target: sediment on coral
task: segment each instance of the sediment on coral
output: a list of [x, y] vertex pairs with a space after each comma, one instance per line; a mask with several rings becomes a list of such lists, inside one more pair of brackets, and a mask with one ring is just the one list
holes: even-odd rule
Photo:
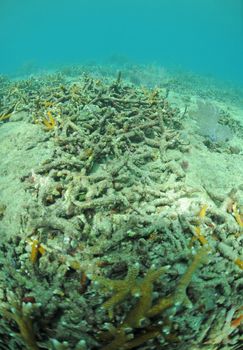
[[[144, 343], [149, 340], [162, 335], [161, 327], [155, 323], [151, 327], [150, 319], [156, 316], [163, 317], [163, 312], [168, 309], [173, 307], [177, 308], [184, 303], [186, 304], [190, 303], [186, 293], [187, 288], [195, 271], [200, 265], [207, 254], [207, 250], [203, 247], [196, 255], [185, 273], [181, 278], [173, 293], [168, 296], [162, 297], [153, 304], [153, 285], [163, 273], [170, 268], [153, 268], [148, 271], [142, 280], [137, 279], [138, 270], [137, 266], [131, 267], [128, 271], [127, 277], [123, 280], [110, 280], [102, 278], [94, 278], [107, 288], [112, 290], [113, 296], [102, 305], [108, 312], [110, 318], [113, 318], [113, 308], [129, 296], [135, 296], [137, 300], [133, 308], [129, 310], [123, 321], [116, 327], [112, 326], [109, 332], [111, 340], [110, 344], [104, 346], [101, 350], [132, 349]], [[136, 334], [137, 329], [142, 329], [141, 334]], [[148, 323], [146, 329], [146, 320]]]
[[[172, 106], [168, 99], [168, 85], [155, 88], [136, 86], [125, 80], [122, 71], [118, 76], [102, 78], [95, 74], [78, 74], [71, 77], [61, 73], [26, 80], [8, 81], [4, 87], [6, 95], [0, 128], [8, 129], [14, 123], [25, 123], [42, 135], [38, 142], [26, 146], [38, 152], [41, 143], [46, 146], [49, 158], [19, 176], [19, 185], [28, 196], [21, 213], [18, 234], [4, 236], [0, 243], [0, 344], [10, 350], [18, 350], [24, 347], [73, 350], [104, 349], [173, 349], [178, 348], [190, 350], [198, 346], [218, 345], [215, 350], [228, 341], [229, 347], [239, 343], [242, 336], [242, 324], [234, 321], [241, 317], [242, 261], [242, 186], [236, 186], [224, 196], [188, 181], [190, 170], [189, 157], [194, 147], [184, 125], [186, 112]], [[0, 233], [11, 221], [7, 201], [0, 198]], [[25, 309], [27, 305], [31, 311], [26, 319]], [[233, 306], [234, 313], [230, 321], [228, 315]], [[224, 331], [224, 338], [218, 335]], [[15, 307], [11, 298], [13, 294]]]

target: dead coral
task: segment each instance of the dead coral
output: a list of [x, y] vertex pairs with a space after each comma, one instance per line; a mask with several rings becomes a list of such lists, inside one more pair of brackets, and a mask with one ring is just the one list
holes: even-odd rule
[[[111, 327], [108, 332], [111, 342], [103, 347], [102, 350], [131, 349], [142, 344], [148, 340], [162, 334], [158, 327], [144, 327], [145, 321], [159, 315], [165, 310], [173, 306], [178, 306], [183, 303], [190, 304], [186, 291], [193, 274], [202, 262], [207, 253], [206, 248], [201, 248], [194, 258], [191, 264], [179, 281], [175, 291], [168, 296], [160, 298], [153, 306], [153, 284], [169, 267], [156, 269], [151, 268], [142, 280], [137, 279], [138, 271], [138, 265], [134, 266], [129, 269], [127, 276], [124, 280], [111, 280], [98, 277], [93, 279], [104, 285], [106, 289], [111, 289], [114, 293], [111, 298], [106, 301], [103, 306], [108, 312], [111, 318], [113, 315], [113, 309], [117, 304], [121, 302], [130, 295], [137, 297], [137, 302], [128, 313], [120, 325]], [[135, 334], [138, 329], [142, 330], [139, 335]]]
[[39, 306], [30, 302], [24, 303], [26, 302], [18, 302], [15, 295], [11, 291], [8, 297], [9, 301], [5, 306], [3, 303], [0, 307], [0, 315], [7, 319], [11, 321], [12, 320], [16, 322], [18, 326], [20, 332], [20, 336], [26, 346], [26, 350], [39, 350], [39, 349], [35, 335], [35, 332], [33, 327], [33, 323], [32, 316], [34, 309]]
[[[26, 189], [32, 196], [24, 211], [20, 238], [10, 245], [15, 249], [10, 255], [9, 250], [1, 248], [1, 252], [8, 252], [8, 265], [2, 264], [0, 274], [0, 294], [7, 284], [16, 292], [16, 282], [24, 297], [26, 289], [40, 302], [45, 312], [45, 320], [36, 323], [37, 338], [43, 348], [74, 349], [80, 339], [85, 339], [88, 349], [124, 347], [143, 349], [146, 341], [150, 339], [152, 347], [166, 339], [168, 350], [174, 349], [173, 331], [180, 341], [180, 349], [188, 349], [203, 331], [208, 317], [212, 314], [217, 322], [220, 308], [229, 309], [228, 300], [236, 306], [242, 285], [240, 243], [242, 204], [239, 198], [231, 198], [237, 205], [226, 212], [217, 207], [222, 200], [215, 194], [211, 196], [216, 205], [209, 203], [208, 214], [204, 205], [195, 219], [194, 203], [208, 203], [205, 191], [195, 184], [191, 185], [186, 181], [190, 171], [184, 172], [180, 164], [187, 151], [194, 146], [190, 142], [191, 138], [182, 127], [180, 111], [173, 110], [165, 99], [165, 91], [161, 89], [144, 91], [119, 81], [109, 85], [109, 78], [99, 81], [82, 73], [73, 80], [65, 79], [61, 74], [11, 83], [17, 88], [10, 93], [4, 92], [6, 102], [0, 114], [5, 115], [9, 109], [17, 103], [17, 111], [26, 110], [26, 122], [37, 117], [42, 126], [45, 113], [48, 133], [37, 127], [48, 147], [55, 146], [49, 160], [21, 179], [26, 181]], [[99, 296], [90, 297], [93, 292], [86, 275], [100, 275], [100, 269], [112, 268], [120, 260], [129, 261], [131, 267], [125, 280], [116, 281], [97, 278], [101, 285], [112, 291], [112, 296], [103, 304], [111, 319], [114, 314], [109, 330], [105, 332], [106, 314], [96, 307], [100, 304]], [[212, 252], [209, 266], [200, 272], [200, 283], [190, 284], [192, 274], [196, 267], [193, 262], [172, 292], [176, 276], [183, 275], [183, 261], [187, 261], [191, 232], [194, 236], [196, 245], [210, 246]], [[143, 266], [159, 266], [172, 265], [170, 273], [166, 273], [163, 292], [158, 291], [156, 281], [164, 271], [151, 269], [139, 280], [137, 261]], [[1, 324], [0, 331], [7, 345], [9, 338], [14, 344], [19, 343], [19, 336], [9, 336], [15, 323], [0, 318]], [[186, 310], [178, 305], [188, 303], [187, 294], [193, 303], [192, 308]], [[30, 250], [25, 249], [28, 238], [33, 239]], [[47, 251], [39, 260], [41, 247]], [[161, 335], [163, 327], [172, 333]], [[9, 264], [17, 274], [9, 274]], [[97, 333], [101, 334], [99, 342], [94, 339]], [[166, 321], [174, 323], [167, 327]]]

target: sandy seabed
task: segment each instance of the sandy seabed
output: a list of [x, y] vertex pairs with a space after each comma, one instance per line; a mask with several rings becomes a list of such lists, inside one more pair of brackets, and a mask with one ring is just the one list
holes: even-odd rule
[[243, 273], [242, 229], [243, 225], [243, 128], [242, 91], [226, 86], [219, 86], [208, 79], [190, 75], [168, 73], [157, 67], [127, 67], [118, 72], [117, 67], [70, 67], [57, 72], [16, 79], [1, 77], [0, 100], [0, 349], [112, 350], [121, 349], [183, 349], [187, 350], [206, 349], [215, 350], [240, 349], [242, 345], [243, 303], [242, 297]]

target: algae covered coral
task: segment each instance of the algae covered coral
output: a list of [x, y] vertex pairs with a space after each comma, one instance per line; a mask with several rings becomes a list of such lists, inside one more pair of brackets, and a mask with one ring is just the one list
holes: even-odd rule
[[[0, 348], [5, 349], [176, 349], [236, 349], [242, 340], [242, 202], [243, 179], [239, 175], [243, 165], [242, 154], [240, 147], [242, 125], [232, 116], [232, 123], [227, 124], [234, 134], [234, 124], [239, 131], [227, 144], [208, 147], [202, 135], [195, 133], [188, 109], [193, 108], [199, 96], [187, 98], [173, 89], [174, 83], [169, 80], [154, 89], [143, 86], [134, 86], [119, 73], [118, 78], [79, 71], [71, 76], [60, 73], [16, 81], [6, 80], [0, 91], [2, 116], [10, 114], [9, 118], [2, 118], [0, 128], [0, 151], [1, 161], [0, 204], [2, 209], [0, 227], [1, 240], [0, 245]], [[221, 164], [216, 170], [205, 175], [213, 164]], [[224, 108], [215, 98], [217, 107]], [[222, 173], [229, 178], [225, 183]]]

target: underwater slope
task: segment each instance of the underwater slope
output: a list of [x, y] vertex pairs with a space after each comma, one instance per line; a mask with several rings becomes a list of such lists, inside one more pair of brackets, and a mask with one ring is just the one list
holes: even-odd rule
[[[0, 291], [0, 349], [177, 349], [238, 349], [242, 340], [242, 225], [242, 171], [243, 167], [242, 126], [237, 117], [237, 108], [233, 102], [228, 107], [211, 92], [202, 98], [193, 86], [174, 90], [175, 78], [156, 88], [134, 85], [122, 76], [103, 78], [97, 75], [84, 73], [71, 76], [60, 73], [15, 81], [3, 80], [1, 95], [0, 155], [1, 159], [0, 198], [1, 211], [0, 232]], [[205, 124], [200, 120], [207, 117], [213, 115]]]

